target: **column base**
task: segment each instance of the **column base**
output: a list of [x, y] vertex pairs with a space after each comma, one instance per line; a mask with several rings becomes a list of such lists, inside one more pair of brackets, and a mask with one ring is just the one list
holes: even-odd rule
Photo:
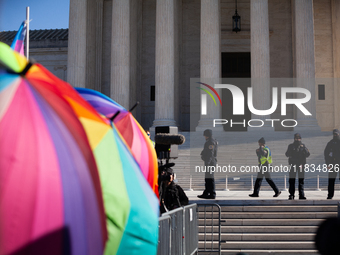
[[177, 126], [176, 123], [176, 121], [172, 119], [155, 119], [153, 122], [153, 124], [151, 128], [153, 128], [153, 129], [157, 126]]

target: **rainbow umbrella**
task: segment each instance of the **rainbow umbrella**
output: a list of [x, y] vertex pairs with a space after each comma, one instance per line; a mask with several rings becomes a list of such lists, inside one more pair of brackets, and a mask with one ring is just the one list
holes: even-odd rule
[[[64, 96], [63, 90], [70, 91], [71, 87], [51, 74], [41, 65], [28, 63], [24, 57], [10, 49], [6, 44], [0, 43], [0, 195], [0, 254], [102, 254], [104, 250], [107, 234], [104, 209], [99, 176], [95, 159], [84, 129], [68, 98]], [[87, 104], [79, 96], [79, 104]], [[74, 99], [78, 94], [73, 89]]]
[[152, 143], [142, 127], [140, 125], [135, 119], [131, 113], [110, 98], [94, 90], [82, 88], [76, 88], [79, 94], [97, 110], [101, 114], [109, 118], [114, 117], [114, 123], [131, 150], [133, 155], [138, 163], [143, 174], [156, 195], [158, 195], [158, 185], [157, 181], [158, 175], [158, 165], [156, 153]]
[[158, 241], [158, 225], [159, 209], [158, 200], [142, 174], [139, 166], [131, 154], [130, 150], [113, 123], [111, 127], [108, 120], [104, 121], [93, 108], [85, 114], [80, 114], [85, 111], [84, 106], [73, 104], [77, 113], [81, 116], [80, 119], [88, 136], [98, 167], [102, 186], [105, 209], [107, 220], [107, 226], [109, 235], [109, 239], [106, 245], [105, 254], [156, 254]]
[[[122, 140], [118, 131], [105, 120], [101, 118], [93, 108], [85, 101], [79, 95], [71, 86], [55, 77], [40, 65], [28, 65], [24, 59], [8, 50], [5, 45], [0, 44], [0, 65], [3, 67], [0, 72], [0, 99], [7, 98], [0, 106], [0, 130], [2, 135], [8, 131], [6, 125], [14, 122], [12, 116], [18, 116], [19, 112], [9, 111], [12, 106], [19, 110], [26, 104], [18, 105], [17, 95], [21, 87], [36, 94], [31, 100], [35, 104], [34, 98], [44, 103], [34, 110], [45, 112], [46, 107], [45, 119], [38, 126], [46, 124], [50, 130], [57, 133], [59, 128], [65, 125], [73, 135], [82, 135], [78, 142], [84, 141], [79, 148], [83, 150], [85, 155], [90, 158], [91, 165], [96, 170], [93, 158], [93, 154], [99, 171], [102, 188], [109, 239], [106, 244], [105, 254], [155, 254], [157, 249], [158, 231], [158, 200], [142, 175], [138, 166], [126, 145]], [[74, 232], [70, 239], [61, 239], [67, 241], [72, 250], [67, 253], [74, 254], [85, 254], [90, 245], [88, 240], [82, 240], [83, 250], [77, 250], [73, 243], [73, 239], [79, 239], [78, 235], [85, 235], [91, 239], [90, 244], [101, 236], [95, 231], [87, 231], [78, 226], [81, 232]], [[53, 142], [62, 146], [71, 148], [60, 155], [61, 164], [67, 172], [69, 166], [66, 164], [62, 165], [63, 161], [79, 163], [74, 153], [69, 141], [70, 137], [57, 136], [53, 132], [51, 136], [56, 138]], [[44, 238], [36, 246], [40, 249], [36, 252], [52, 254], [41, 250], [41, 246], [52, 248], [57, 251], [63, 247], [63, 243], [53, 240], [53, 246], [46, 242]], [[72, 220], [81, 221], [93, 227], [102, 227], [105, 223], [98, 224], [95, 220], [79, 216], [71, 210]], [[20, 154], [7, 153], [0, 162], [1, 169], [7, 169], [6, 165], [12, 158]], [[5, 190], [2, 186], [13, 187], [14, 194], [18, 188], [15, 183], [1, 182], [0, 198], [5, 197]], [[9, 229], [1, 225], [0, 247], [10, 239], [6, 238]], [[1, 222], [5, 222], [9, 217], [6, 212], [8, 205], [1, 200]], [[1, 171], [0, 177], [12, 175], [12, 166], [5, 172]], [[64, 210], [73, 209], [74, 201], [70, 200], [69, 204], [64, 204]], [[36, 138], [41, 140], [39, 144], [44, 145], [45, 139], [41, 139], [40, 130], [35, 133]], [[89, 254], [101, 254], [103, 249], [101, 244], [101, 250], [90, 249]], [[64, 191], [65, 196], [73, 196], [74, 188], [66, 186], [71, 194]], [[79, 197], [77, 201], [88, 205], [87, 198]], [[26, 217], [22, 222], [27, 225], [32, 221], [32, 217]], [[95, 210], [96, 205], [84, 208], [85, 212]], [[0, 152], [4, 152], [7, 142], [1, 143]], [[67, 180], [73, 177], [72, 173], [66, 172], [65, 176]], [[14, 79], [19, 79], [19, 88], [15, 87]], [[18, 233], [13, 231], [12, 239], [16, 239]], [[66, 113], [75, 119], [63, 118]], [[21, 164], [15, 169], [20, 170], [24, 168]], [[46, 154], [40, 153], [36, 160], [42, 160], [38, 158]], [[37, 199], [32, 195], [32, 204]], [[18, 135], [13, 128], [13, 136]], [[62, 205], [62, 198], [57, 200]], [[4, 252], [6, 254], [7, 248], [2, 248]], [[40, 215], [46, 216], [43, 210]], [[56, 94], [61, 101], [56, 100]], [[85, 189], [84, 193], [91, 192]], [[75, 121], [78, 126], [73, 126]], [[48, 114], [54, 114], [53, 118]], [[66, 253], [64, 248], [61, 252]], [[28, 209], [23, 207], [22, 211]], [[84, 179], [81, 175], [79, 179]], [[32, 243], [34, 240], [26, 243]]]

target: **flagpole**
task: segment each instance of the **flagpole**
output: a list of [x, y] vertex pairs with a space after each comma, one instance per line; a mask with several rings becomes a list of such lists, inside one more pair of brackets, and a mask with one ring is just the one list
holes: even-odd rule
[[26, 28], [27, 26], [26, 33], [26, 57], [28, 61], [29, 59], [29, 7], [26, 7]]

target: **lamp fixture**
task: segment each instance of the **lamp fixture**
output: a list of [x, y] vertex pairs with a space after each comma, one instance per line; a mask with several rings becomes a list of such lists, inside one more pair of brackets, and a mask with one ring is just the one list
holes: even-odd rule
[[236, 33], [241, 31], [241, 17], [238, 15], [237, 10], [237, 0], [235, 0], [235, 13], [233, 17], [232, 15], [232, 29], [233, 27], [232, 31], [236, 32]]

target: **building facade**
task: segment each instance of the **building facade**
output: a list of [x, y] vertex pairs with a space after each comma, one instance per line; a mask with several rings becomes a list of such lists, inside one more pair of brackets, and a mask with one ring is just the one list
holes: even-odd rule
[[[68, 29], [48, 29], [46, 30], [30, 30], [30, 45], [29, 56], [31, 60], [40, 63], [51, 72], [59, 78], [66, 81], [67, 79], [67, 65], [68, 43]], [[9, 45], [11, 45], [15, 36], [18, 31], [8, 31], [4, 32], [0, 32], [0, 41], [1, 41]]]
[[[319, 129], [327, 131], [340, 126], [339, 100], [340, 92], [340, 54], [339, 50], [340, 36], [340, 1], [334, 0], [147, 0], [71, 0], [68, 37], [67, 64], [65, 64], [65, 47], [61, 47], [60, 57], [64, 64], [57, 63], [52, 69], [63, 70], [65, 79], [73, 86], [92, 88], [109, 96], [126, 108], [133, 106], [137, 100], [140, 104], [133, 113], [144, 128], [161, 125], [173, 125], [184, 131], [194, 130], [199, 126], [204, 127], [205, 123], [197, 111], [197, 122], [190, 125], [190, 113], [195, 112], [190, 107], [190, 78], [212, 79], [227, 78], [252, 78], [252, 82], [243, 89], [252, 85], [254, 105], [261, 109], [270, 109], [272, 87], [287, 86], [279, 83], [280, 79], [296, 78], [296, 84], [292, 85], [308, 89], [313, 96], [306, 106], [314, 114], [310, 117], [302, 116], [301, 112], [288, 108], [287, 118], [295, 118], [304, 128]], [[241, 18], [241, 32], [232, 32], [232, 17], [235, 12], [237, 2], [237, 11]], [[228, 116], [229, 107], [221, 107], [212, 114], [221, 118]], [[40, 49], [35, 58], [44, 64], [45, 59], [37, 56], [47, 55], [50, 50]], [[271, 82], [255, 82], [256, 78], [277, 80], [276, 85]], [[222, 92], [222, 101], [227, 102], [230, 96]], [[269, 117], [278, 118], [280, 107]], [[276, 125], [275, 130], [285, 130]]]

